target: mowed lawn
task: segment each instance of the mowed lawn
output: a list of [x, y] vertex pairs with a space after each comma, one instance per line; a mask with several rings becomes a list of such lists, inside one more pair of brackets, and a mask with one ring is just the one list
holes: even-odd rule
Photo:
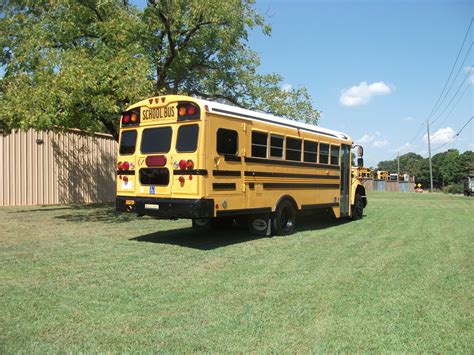
[[474, 198], [437, 194], [404, 194], [371, 192], [364, 219], [354, 222], [324, 221], [311, 218], [300, 221], [298, 232], [289, 237], [258, 238], [236, 229], [203, 234], [192, 230], [189, 221], [164, 221], [115, 214], [112, 206], [63, 206], [0, 208], [0, 349], [2, 353], [25, 352], [157, 351], [168, 352], [334, 352], [401, 351], [474, 353], [473, 311], [474, 307]]

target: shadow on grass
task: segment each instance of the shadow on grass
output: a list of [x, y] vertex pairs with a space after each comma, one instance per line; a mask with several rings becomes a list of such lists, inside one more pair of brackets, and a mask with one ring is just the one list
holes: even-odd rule
[[44, 206], [37, 208], [8, 212], [12, 214], [22, 213], [53, 212], [63, 212], [66, 214], [55, 215], [54, 218], [63, 220], [74, 223], [89, 222], [117, 223], [126, 222], [140, 218], [133, 214], [120, 213], [115, 211], [115, 204], [111, 203], [105, 204], [79, 204], [60, 206]]
[[[253, 235], [245, 228], [235, 227], [221, 228], [210, 231], [199, 230], [191, 228], [183, 228], [156, 232], [128, 239], [132, 241], [174, 245], [206, 251], [241, 243], [272, 237]], [[312, 230], [315, 231], [340, 226], [350, 221], [346, 219], [337, 219], [333, 218], [321, 219], [316, 219], [313, 217], [299, 217], [296, 233]], [[284, 238], [290, 238], [293, 236], [287, 236]]]

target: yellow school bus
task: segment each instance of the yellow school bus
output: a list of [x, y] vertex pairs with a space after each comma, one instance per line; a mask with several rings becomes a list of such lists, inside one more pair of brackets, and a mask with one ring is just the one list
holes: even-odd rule
[[346, 134], [262, 113], [186, 96], [168, 95], [146, 99], [128, 107], [121, 117], [117, 175], [117, 187], [116, 210], [152, 216], [163, 219], [188, 218], [193, 220], [193, 228], [208, 228], [220, 222], [246, 221], [252, 233], [267, 235], [273, 234], [280, 235], [290, 234], [294, 231], [297, 212], [327, 209], [332, 211], [335, 217], [361, 218], [367, 202], [365, 190], [358, 180], [351, 178], [351, 158], [352, 140]]

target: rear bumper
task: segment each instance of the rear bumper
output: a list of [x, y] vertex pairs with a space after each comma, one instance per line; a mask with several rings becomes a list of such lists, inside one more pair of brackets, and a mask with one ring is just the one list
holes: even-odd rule
[[127, 196], [117, 196], [116, 201], [116, 210], [120, 212], [130, 212], [142, 215], [147, 215], [163, 219], [186, 218], [209, 218], [214, 216], [214, 200], [210, 199], [187, 199], [165, 198], [147, 198]]

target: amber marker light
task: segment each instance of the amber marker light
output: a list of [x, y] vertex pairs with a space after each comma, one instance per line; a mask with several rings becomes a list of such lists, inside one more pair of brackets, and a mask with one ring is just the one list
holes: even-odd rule
[[181, 116], [187, 115], [186, 114], [186, 109], [183, 105], [183, 107], [180, 107], [178, 111], [178, 115]]

